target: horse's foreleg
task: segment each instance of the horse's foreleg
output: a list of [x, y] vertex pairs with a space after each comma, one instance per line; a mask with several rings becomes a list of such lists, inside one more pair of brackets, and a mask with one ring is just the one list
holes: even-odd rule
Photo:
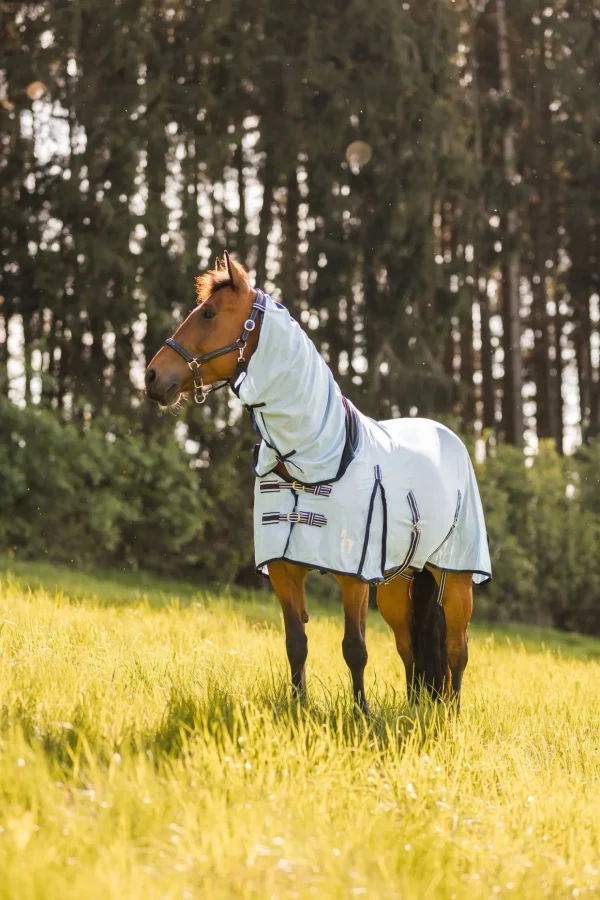
[[386, 584], [377, 586], [377, 604], [381, 615], [393, 631], [398, 652], [402, 659], [405, 668], [408, 697], [410, 702], [415, 701], [415, 659], [411, 633], [412, 625], [412, 609], [411, 586], [408, 580], [400, 576]]
[[353, 691], [355, 702], [364, 714], [368, 714], [369, 709], [365, 694], [364, 683], [364, 672], [368, 658], [365, 637], [367, 612], [368, 608], [368, 585], [355, 578], [347, 576], [335, 576], [341, 588], [345, 619], [345, 627], [342, 648], [344, 659], [350, 670], [353, 684]]
[[305, 598], [305, 581], [308, 569], [282, 561], [269, 563], [269, 574], [271, 582], [281, 604], [285, 626], [287, 655], [291, 671], [292, 685], [300, 696], [304, 694], [306, 687], [305, 665], [308, 652], [305, 624], [308, 620]]

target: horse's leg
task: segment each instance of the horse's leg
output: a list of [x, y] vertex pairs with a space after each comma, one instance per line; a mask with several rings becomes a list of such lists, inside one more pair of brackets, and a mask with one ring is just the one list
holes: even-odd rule
[[342, 648], [344, 659], [350, 670], [353, 684], [354, 700], [363, 713], [368, 715], [369, 709], [365, 694], [364, 683], [364, 671], [367, 663], [368, 657], [365, 639], [366, 621], [368, 606], [368, 584], [349, 576], [335, 576], [341, 588], [345, 619], [345, 627]]
[[291, 671], [292, 684], [297, 693], [302, 696], [306, 689], [305, 666], [308, 651], [305, 624], [308, 620], [305, 598], [305, 580], [308, 572], [306, 568], [281, 561], [269, 563], [269, 577], [281, 604], [286, 634], [286, 648]]
[[381, 615], [393, 631], [398, 652], [401, 657], [405, 667], [408, 697], [410, 702], [415, 702], [415, 659], [411, 636], [412, 620], [412, 608], [411, 585], [407, 579], [400, 576], [385, 584], [377, 585], [377, 604]]
[[[446, 622], [446, 641], [448, 662], [451, 674], [452, 695], [460, 707], [460, 693], [463, 675], [468, 659], [468, 626], [471, 618], [473, 606], [472, 574], [458, 574], [448, 573], [442, 599]], [[438, 584], [440, 580], [440, 573], [434, 573]]]

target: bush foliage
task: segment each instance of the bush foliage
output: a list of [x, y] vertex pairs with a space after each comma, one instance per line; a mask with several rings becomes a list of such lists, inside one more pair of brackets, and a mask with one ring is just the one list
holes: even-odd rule
[[[144, 569], [205, 580], [248, 582], [253, 564], [250, 459], [244, 446], [218, 454], [213, 446], [215, 465], [194, 469], [196, 458], [180, 447], [169, 428], [149, 438], [124, 419], [95, 419], [89, 424], [60, 423], [53, 413], [0, 402], [0, 549], [24, 558], [48, 557], [56, 561]], [[477, 468], [491, 546], [494, 580], [476, 595], [476, 611], [490, 619], [523, 621], [600, 634], [600, 440], [596, 440], [571, 457], [560, 457], [549, 443], [543, 443], [529, 468], [520, 452], [503, 444]]]
[[600, 511], [598, 479], [600, 468], [600, 442], [598, 438], [573, 457], [559, 456], [551, 442], [542, 442], [530, 468], [526, 467], [521, 452], [509, 446], [502, 446], [477, 469], [491, 547], [494, 579], [479, 602], [488, 618], [509, 619], [552, 625], [564, 629], [600, 634]]
[[148, 438], [123, 419], [96, 420], [84, 426], [60, 422], [52, 413], [31, 408], [20, 410], [8, 402], [0, 402], [0, 545], [18, 555], [36, 558], [46, 555], [56, 561], [144, 567], [164, 572], [195, 564], [201, 557], [201, 536], [206, 512], [195, 476], [186, 457], [169, 432]]

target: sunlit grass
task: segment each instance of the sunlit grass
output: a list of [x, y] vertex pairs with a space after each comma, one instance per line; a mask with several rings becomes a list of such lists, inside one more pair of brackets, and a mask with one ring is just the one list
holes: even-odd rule
[[600, 642], [532, 632], [474, 632], [460, 719], [433, 708], [407, 709], [401, 666], [390, 634], [375, 612], [370, 614], [368, 689], [374, 716], [368, 724], [353, 712], [341, 650], [342, 620], [334, 607], [309, 608], [309, 703], [300, 710], [288, 693], [285, 654], [277, 602], [271, 594], [220, 597], [177, 585], [145, 583], [138, 590], [132, 578], [103, 581], [46, 567], [20, 567], [4, 572], [0, 592], [0, 898], [262, 898], [313, 897], [434, 898], [591, 896], [600, 886]]

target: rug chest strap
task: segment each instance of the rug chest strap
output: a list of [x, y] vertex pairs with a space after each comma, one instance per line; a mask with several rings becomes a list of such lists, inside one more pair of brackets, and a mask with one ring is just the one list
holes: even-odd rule
[[322, 527], [327, 524], [327, 518], [321, 514], [312, 512], [295, 510], [289, 513], [277, 512], [271, 512], [262, 514], [262, 525], [277, 524], [281, 522], [293, 524], [302, 524]]
[[300, 493], [306, 493], [318, 496], [329, 497], [333, 486], [324, 484], [312, 486], [295, 481], [290, 482], [278, 481], [261, 481], [259, 488], [261, 493], [277, 493], [281, 491], [290, 490]]

